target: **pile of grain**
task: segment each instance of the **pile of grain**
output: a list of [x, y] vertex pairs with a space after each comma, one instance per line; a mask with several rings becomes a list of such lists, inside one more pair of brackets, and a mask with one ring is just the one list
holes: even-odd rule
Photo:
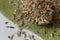
[[60, 4], [56, 1], [58, 0], [22, 0], [22, 2], [20, 6], [19, 4], [16, 10], [15, 19], [17, 21], [18, 21], [24, 17], [30, 22], [34, 24], [41, 25], [53, 24], [57, 24], [59, 22], [60, 18], [59, 14], [60, 16]]

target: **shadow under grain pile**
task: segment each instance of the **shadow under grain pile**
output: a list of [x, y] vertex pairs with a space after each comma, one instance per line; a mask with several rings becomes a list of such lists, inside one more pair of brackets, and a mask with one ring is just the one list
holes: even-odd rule
[[21, 5], [18, 5], [17, 10], [16, 8], [16, 13], [13, 15], [15, 15], [15, 19], [17, 22], [23, 18], [25, 18], [29, 21], [28, 22], [34, 23], [32, 24], [43, 25], [55, 25], [60, 23], [60, 2], [59, 4], [57, 0], [22, 0], [21, 3]]

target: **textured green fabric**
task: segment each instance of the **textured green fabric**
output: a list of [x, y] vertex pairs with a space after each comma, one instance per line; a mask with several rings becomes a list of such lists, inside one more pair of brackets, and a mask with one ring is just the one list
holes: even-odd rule
[[[60, 40], [60, 26], [59, 25], [57, 26], [49, 26], [51, 27], [47, 26], [44, 26], [40, 27], [31, 23], [27, 22], [27, 20], [25, 18], [23, 19], [25, 24], [23, 27], [30, 30], [35, 33], [42, 37], [44, 40]], [[13, 0], [13, 3], [12, 1], [11, 3], [12, 0], [0, 0], [0, 10], [3, 14], [4, 15], [9, 19], [15, 23], [17, 24], [21, 24], [18, 22], [19, 23], [15, 22], [16, 21], [12, 18], [14, 18], [13, 15], [14, 12], [15, 14], [15, 10], [18, 5], [19, 3], [20, 5], [20, 0]], [[60, 0], [59, 0], [59, 1], [60, 1]]]

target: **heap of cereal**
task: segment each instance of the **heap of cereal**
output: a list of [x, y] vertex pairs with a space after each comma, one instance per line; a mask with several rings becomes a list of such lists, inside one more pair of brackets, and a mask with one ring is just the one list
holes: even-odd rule
[[34, 24], [41, 25], [46, 25], [51, 23], [52, 24], [56, 23], [55, 24], [58, 22], [59, 22], [60, 18], [59, 16], [60, 14], [60, 5], [58, 1], [56, 0], [22, 0], [21, 3], [22, 4], [17, 6], [19, 7], [17, 7], [15, 16], [16, 18], [15, 17], [16, 21], [18, 21], [24, 17], [30, 22]]

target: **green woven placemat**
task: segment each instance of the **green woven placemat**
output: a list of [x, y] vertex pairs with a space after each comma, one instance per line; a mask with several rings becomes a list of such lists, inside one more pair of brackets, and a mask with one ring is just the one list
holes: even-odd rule
[[[47, 26], [48, 27], [44, 26], [38, 26], [28, 22], [27, 21], [24, 17], [24, 21], [25, 23], [24, 28], [26, 28], [30, 30], [40, 36], [45, 40], [60, 40], [60, 26], [49, 26], [51, 27]], [[15, 10], [18, 5], [19, 3], [20, 5], [20, 0], [0, 0], [0, 10], [6, 17], [12, 21], [17, 24], [20, 24], [14, 21], [16, 20], [12, 19], [15, 17], [13, 17], [13, 13], [15, 13]], [[12, 3], [12, 1], [13, 1], [13, 2]], [[60, 0], [59, 0], [59, 1], [60, 1]]]

